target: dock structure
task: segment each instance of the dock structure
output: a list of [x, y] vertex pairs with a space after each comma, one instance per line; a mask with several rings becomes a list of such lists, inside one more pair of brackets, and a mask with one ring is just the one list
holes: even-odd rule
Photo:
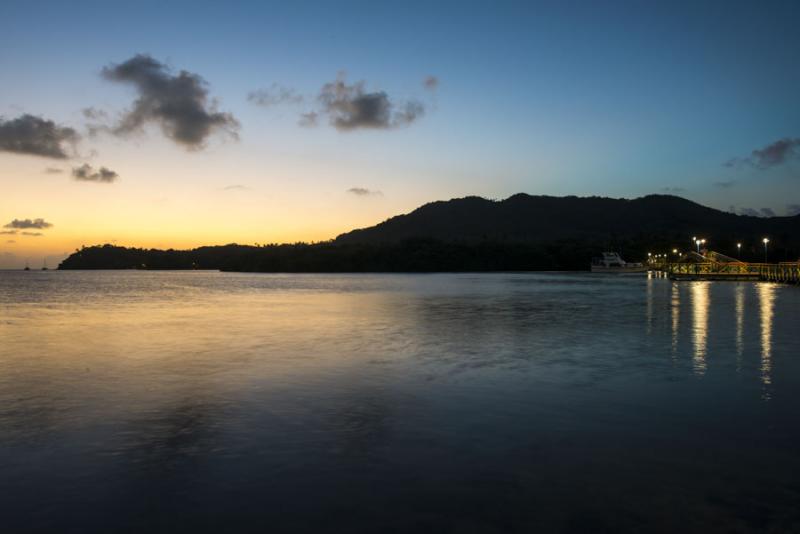
[[768, 263], [756, 263], [744, 262], [713, 251], [707, 252], [703, 254], [692, 252], [685, 254], [676, 261], [670, 261], [665, 258], [648, 261], [648, 265], [654, 270], [662, 272], [671, 279], [681, 281], [705, 280], [754, 281], [765, 281], [794, 284], [800, 284], [800, 261], [794, 262]]

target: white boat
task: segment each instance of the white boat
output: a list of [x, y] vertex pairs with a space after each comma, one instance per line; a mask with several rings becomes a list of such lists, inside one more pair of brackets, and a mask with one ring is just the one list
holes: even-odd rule
[[614, 252], [603, 252], [601, 257], [596, 257], [592, 259], [591, 268], [591, 272], [612, 273], [644, 273], [649, 269], [641, 263], [631, 263], [624, 261], [618, 253]]

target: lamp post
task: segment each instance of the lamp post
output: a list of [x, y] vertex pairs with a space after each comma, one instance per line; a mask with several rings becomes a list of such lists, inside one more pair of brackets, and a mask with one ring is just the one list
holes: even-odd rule
[[765, 254], [765, 259], [764, 263], [767, 263], [768, 261], [768, 247], [769, 239], [765, 237], [762, 241], [763, 241]]

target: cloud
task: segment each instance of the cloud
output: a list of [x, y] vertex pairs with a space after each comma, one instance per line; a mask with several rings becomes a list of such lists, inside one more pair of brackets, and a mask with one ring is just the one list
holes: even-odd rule
[[111, 130], [119, 136], [142, 130], [147, 123], [157, 123], [167, 137], [189, 149], [201, 149], [210, 135], [219, 130], [226, 132], [236, 138], [239, 124], [232, 114], [217, 111], [214, 101], [209, 102], [205, 80], [199, 75], [183, 70], [175, 76], [168, 67], [148, 55], [139, 54], [120, 64], [112, 64], [103, 69], [102, 74], [107, 80], [134, 85], [139, 95], [131, 109], [124, 114], [120, 122]]
[[16, 241], [11, 239], [10, 240], [6, 240], [7, 245], [8, 244], [12, 244], [16, 243]]
[[0, 118], [0, 151], [39, 156], [57, 159], [66, 159], [74, 150], [74, 146], [80, 137], [74, 129], [57, 125], [55, 122], [28, 114], [25, 114], [11, 121]]
[[739, 214], [742, 215], [754, 217], [759, 217], [760, 215], [759, 211], [752, 208], [740, 208], [738, 211]]
[[786, 207], [786, 211], [789, 216], [793, 216], [800, 215], [800, 204], [788, 204]]
[[382, 196], [382, 192], [377, 190], [371, 190], [366, 188], [360, 187], [354, 187], [347, 190], [346, 192], [358, 196]]
[[261, 106], [267, 107], [282, 104], [298, 104], [304, 102], [304, 97], [296, 93], [294, 89], [285, 87], [275, 83], [268, 88], [263, 88], [249, 93], [247, 99], [252, 103]]
[[72, 168], [72, 175], [75, 180], [82, 181], [109, 183], [115, 182], [119, 175], [114, 171], [102, 166], [96, 170], [90, 164], [86, 163], [78, 167]]
[[54, 225], [50, 223], [41, 218], [30, 220], [32, 219], [23, 219], [25, 220], [15, 219], [5, 225], [4, 224], [4, 228], [19, 229], [45, 229], [50, 228]]
[[244, 185], [238, 184], [232, 184], [234, 185], [229, 185], [222, 188], [223, 191], [229, 191], [246, 190], [250, 190], [250, 187]]
[[424, 88], [431, 91], [435, 91], [438, 87], [439, 81], [438, 77], [431, 75], [424, 77], [422, 84]]
[[763, 208], [757, 209], [745, 207], [736, 209], [733, 205], [729, 208], [735, 213], [746, 216], [755, 217], [760, 217], [764, 218], [769, 217], [775, 217], [776, 215], [773, 209], [769, 208]]
[[14, 235], [18, 233], [18, 231], [16, 230], [3, 230], [5, 231], [0, 231], [0, 235]]
[[713, 182], [713, 186], [720, 188], [730, 188], [738, 184], [735, 180], [726, 180], [724, 181], [719, 181]]
[[64, 172], [64, 170], [59, 168], [47, 167], [43, 172], [46, 174], [60, 174]]
[[344, 74], [340, 74], [335, 81], [324, 84], [317, 99], [322, 106], [322, 112], [328, 115], [330, 124], [340, 131], [351, 131], [357, 129], [389, 129], [409, 125], [424, 115], [424, 106], [419, 102], [413, 100], [400, 104], [394, 103], [384, 91], [365, 92], [365, 82], [361, 81], [348, 85]]
[[31, 236], [36, 237], [45, 235], [41, 232], [33, 232], [23, 231], [22, 233], [21, 231], [21, 235], [27, 236]]
[[800, 138], [783, 138], [768, 145], [760, 149], [753, 150], [749, 156], [744, 158], [734, 158], [723, 164], [728, 167], [739, 167], [744, 165], [748, 165], [763, 170], [780, 165], [793, 158], [800, 155]]
[[84, 117], [88, 119], [95, 120], [103, 120], [107, 119], [108, 115], [105, 111], [92, 107], [84, 108], [81, 111]]
[[319, 113], [311, 111], [313, 112], [302, 113], [298, 121], [298, 125], [305, 127], [316, 127], [318, 123]]
[[662, 186], [661, 191], [665, 193], [672, 194], [685, 192], [685, 189], [680, 187], [663, 187]]

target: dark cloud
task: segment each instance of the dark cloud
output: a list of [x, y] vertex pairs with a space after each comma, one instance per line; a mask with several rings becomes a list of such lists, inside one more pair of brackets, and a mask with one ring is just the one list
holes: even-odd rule
[[54, 225], [50, 223], [41, 218], [30, 220], [32, 219], [23, 219], [25, 220], [15, 219], [5, 225], [4, 224], [4, 228], [21, 229], [45, 229], [50, 228]]
[[24, 231], [20, 233], [22, 234], [21, 235], [34, 237], [43, 236], [44, 234], [40, 232], [31, 232]]
[[685, 189], [680, 187], [664, 187], [660, 189], [663, 193], [673, 194], [685, 192]]
[[249, 187], [244, 185], [238, 184], [232, 184], [234, 185], [229, 185], [222, 188], [222, 190], [227, 191], [247, 190], [251, 189]]
[[791, 216], [800, 215], [800, 204], [788, 204], [786, 207], [786, 211], [789, 216]]
[[431, 75], [424, 77], [422, 84], [425, 89], [429, 90], [434, 91], [438, 88], [439, 82], [438, 77]]
[[139, 95], [132, 107], [112, 130], [115, 134], [122, 135], [141, 130], [148, 123], [158, 123], [167, 137], [190, 149], [200, 149], [211, 134], [219, 130], [225, 131], [235, 137], [239, 124], [232, 114], [217, 111], [213, 100], [210, 104], [205, 80], [199, 75], [183, 70], [175, 76], [167, 66], [147, 55], [139, 54], [120, 64], [113, 64], [104, 68], [102, 72], [105, 79], [134, 85]]
[[86, 163], [79, 167], [73, 168], [72, 171], [72, 175], [75, 180], [93, 182], [112, 183], [119, 177], [118, 173], [105, 167], [101, 167], [95, 170], [92, 166]]
[[7, 230], [3, 231], [0, 231], [0, 235], [15, 235], [17, 234], [17, 230]]
[[741, 215], [749, 216], [754, 217], [759, 217], [760, 215], [759, 211], [755, 209], [751, 208], [741, 208], [738, 210], [738, 214]]
[[31, 115], [26, 114], [12, 120], [5, 120], [0, 117], [0, 151], [40, 156], [58, 159], [65, 159], [69, 157], [69, 153], [74, 152], [74, 146], [80, 138], [74, 129], [57, 125], [55, 122]]
[[64, 170], [59, 168], [47, 167], [43, 172], [46, 174], [60, 174], [64, 172]]
[[761, 207], [760, 212], [764, 217], [775, 217], [776, 215], [774, 211], [770, 208], [762, 208]]
[[346, 192], [358, 196], [381, 196], [383, 192], [376, 190], [371, 190], [366, 188], [360, 187], [354, 187], [347, 190]]
[[283, 104], [298, 104], [304, 102], [304, 97], [296, 93], [294, 89], [281, 86], [281, 85], [273, 83], [269, 88], [263, 88], [249, 93], [247, 99], [254, 104], [267, 107]]
[[713, 183], [714, 186], [720, 188], [730, 188], [738, 184], [735, 180], [726, 180], [724, 181], [718, 181]]
[[365, 83], [361, 81], [348, 85], [344, 75], [340, 74], [334, 82], [326, 83], [322, 88], [318, 97], [323, 112], [328, 115], [331, 125], [341, 131], [349, 131], [357, 129], [387, 129], [409, 125], [424, 114], [424, 106], [416, 101], [409, 101], [401, 105], [394, 104], [385, 91], [365, 92]]
[[800, 138], [784, 138], [770, 144], [760, 149], [753, 150], [749, 156], [744, 158], [733, 158], [724, 164], [728, 167], [738, 167], [743, 165], [747, 165], [764, 170], [784, 163], [790, 159], [800, 155]]

